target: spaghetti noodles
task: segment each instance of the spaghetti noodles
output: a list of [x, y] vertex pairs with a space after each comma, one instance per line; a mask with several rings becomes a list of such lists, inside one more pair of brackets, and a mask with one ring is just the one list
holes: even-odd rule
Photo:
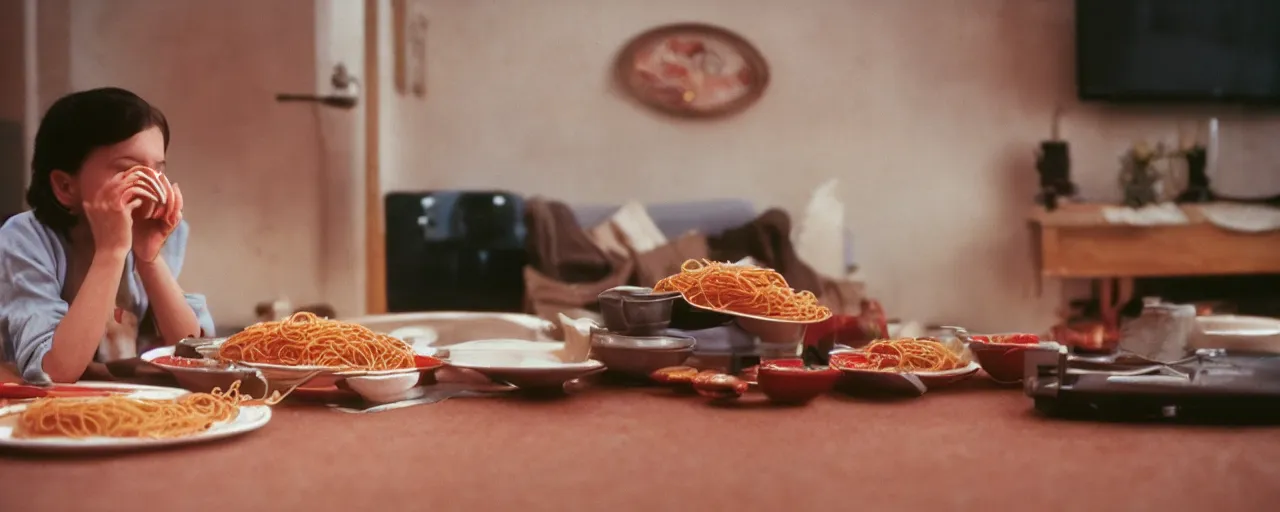
[[118, 396], [87, 398], [45, 398], [34, 401], [20, 412], [13, 434], [14, 438], [56, 437], [77, 438], [98, 437], [159, 439], [181, 437], [207, 431], [216, 423], [234, 419], [247, 396], [239, 394], [239, 381], [235, 381], [225, 392], [215, 388], [211, 393], [193, 393], [166, 400], [141, 399]]
[[231, 361], [292, 366], [318, 366], [351, 370], [383, 370], [415, 368], [414, 353], [408, 344], [401, 340], [375, 332], [361, 325], [320, 318], [309, 312], [299, 312], [282, 321], [262, 322], [251, 326], [227, 339], [219, 348], [219, 358]]
[[842, 368], [899, 372], [909, 373], [916, 372], [932, 372], [952, 370], [969, 364], [960, 355], [940, 342], [927, 339], [901, 338], [900, 339], [876, 340], [857, 352], [833, 354], [831, 358], [831, 365]]
[[789, 286], [782, 275], [772, 269], [695, 260], [686, 260], [681, 267], [681, 272], [660, 280], [653, 289], [658, 292], [679, 291], [688, 302], [697, 306], [736, 313], [783, 320], [804, 321], [821, 321], [831, 316], [830, 309], [819, 304], [814, 294], [808, 291], [797, 292]]

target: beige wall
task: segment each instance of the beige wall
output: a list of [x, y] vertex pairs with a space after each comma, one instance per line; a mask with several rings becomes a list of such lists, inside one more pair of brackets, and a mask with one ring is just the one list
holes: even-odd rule
[[[811, 190], [828, 178], [839, 178], [870, 292], [883, 300], [892, 315], [931, 321], [963, 323], [979, 330], [1043, 328], [1051, 319], [1060, 288], [1051, 282], [1042, 297], [1036, 297], [1025, 216], [1036, 186], [1031, 150], [1047, 133], [1055, 104], [1068, 106], [1064, 132], [1073, 144], [1077, 179], [1087, 197], [1114, 199], [1117, 154], [1135, 137], [1174, 135], [1176, 121], [1212, 114], [1223, 116], [1224, 148], [1219, 187], [1233, 193], [1280, 192], [1280, 118], [1233, 108], [1123, 109], [1079, 104], [1074, 98], [1072, 2], [1012, 0], [910, 1], [634, 0], [607, 2], [576, 0], [548, 2], [426, 0], [430, 14], [427, 100], [389, 98], [384, 113], [384, 182], [389, 189], [500, 187], [578, 202], [746, 197], [760, 206], [778, 205], [797, 213]], [[661, 23], [700, 20], [728, 27], [753, 41], [769, 60], [774, 78], [767, 94], [754, 108], [733, 119], [710, 122], [677, 121], [647, 112], [611, 92], [607, 74], [615, 52], [632, 36]]]
[[[346, 57], [342, 44], [351, 44], [350, 33], [326, 16], [332, 5], [305, 0], [231, 0], [216, 2], [193, 0], [77, 0], [71, 3], [41, 2], [41, 100], [44, 107], [66, 91], [113, 85], [131, 89], [166, 111], [174, 135], [168, 157], [171, 178], [182, 185], [192, 234], [181, 282], [186, 289], [207, 294], [218, 324], [241, 324], [251, 320], [254, 303], [286, 296], [298, 304], [330, 298], [342, 309], [353, 310], [351, 289], [330, 290], [328, 275], [343, 273], [333, 265], [352, 265], [343, 252], [329, 250], [354, 245], [345, 230], [325, 231], [326, 222], [334, 223], [329, 203], [342, 204], [354, 191], [344, 188], [358, 150], [352, 142], [355, 112], [326, 113], [306, 104], [276, 104], [274, 97], [277, 92], [314, 92], [322, 75], [326, 81], [333, 60]], [[325, 32], [325, 39], [344, 43], [317, 45], [317, 32]], [[360, 19], [345, 20], [359, 28]]]
[[[811, 189], [830, 177], [840, 177], [858, 254], [873, 294], [883, 299], [893, 315], [993, 329], [1039, 328], [1049, 320], [1061, 289], [1052, 283], [1036, 297], [1024, 217], [1035, 183], [1030, 150], [1046, 134], [1054, 104], [1068, 106], [1065, 133], [1074, 145], [1077, 179], [1090, 197], [1115, 198], [1116, 155], [1135, 137], [1172, 135], [1176, 121], [1218, 114], [1224, 121], [1223, 167], [1216, 182], [1225, 192], [1280, 193], [1280, 122], [1271, 114], [1232, 108], [1109, 108], [1074, 101], [1071, 2], [1012, 0], [929, 1], [585, 0], [467, 2], [431, 0], [427, 100], [396, 98], [390, 85], [389, 1], [383, 0], [383, 181], [388, 189], [500, 187], [577, 202], [741, 197], [798, 211]], [[67, 91], [112, 83], [136, 90], [165, 109], [174, 126], [173, 173], [187, 192], [193, 239], [183, 285], [208, 294], [221, 324], [247, 321], [252, 303], [285, 294], [297, 302], [326, 299], [345, 312], [362, 309], [360, 213], [360, 112], [334, 112], [272, 102], [275, 92], [311, 92], [323, 86], [334, 61], [361, 70], [357, 0], [198, 1], [90, 0], [40, 0], [40, 106]], [[736, 118], [710, 122], [680, 122], [647, 112], [611, 91], [607, 74], [613, 55], [628, 38], [657, 24], [693, 20], [721, 24], [750, 38], [771, 61], [774, 83], [760, 103]]]

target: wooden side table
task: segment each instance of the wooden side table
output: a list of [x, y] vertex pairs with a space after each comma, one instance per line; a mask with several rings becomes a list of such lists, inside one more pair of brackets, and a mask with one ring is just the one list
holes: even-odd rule
[[1135, 226], [1108, 223], [1103, 215], [1104, 204], [1069, 204], [1051, 212], [1039, 207], [1033, 209], [1030, 218], [1039, 255], [1038, 269], [1040, 277], [1100, 279], [1100, 306], [1108, 326], [1115, 327], [1118, 307], [1132, 299], [1134, 278], [1159, 277], [1280, 273], [1280, 230], [1261, 233], [1241, 233], [1220, 228], [1208, 222], [1198, 207], [1193, 205], [1182, 207], [1190, 222], [1186, 224], [1161, 226]]

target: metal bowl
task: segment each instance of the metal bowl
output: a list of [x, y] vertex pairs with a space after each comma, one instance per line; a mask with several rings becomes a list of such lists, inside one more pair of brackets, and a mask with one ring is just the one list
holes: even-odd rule
[[668, 327], [672, 320], [672, 305], [682, 296], [677, 292], [655, 292], [650, 288], [631, 286], [619, 286], [607, 290], [599, 294], [598, 299], [605, 326], [612, 332], [634, 335], [653, 335]]
[[692, 354], [696, 342], [692, 337], [673, 335], [639, 336], [629, 336], [603, 331], [598, 331], [592, 335], [591, 358], [603, 362], [610, 371], [630, 377], [647, 379], [652, 372], [662, 368], [682, 365]]

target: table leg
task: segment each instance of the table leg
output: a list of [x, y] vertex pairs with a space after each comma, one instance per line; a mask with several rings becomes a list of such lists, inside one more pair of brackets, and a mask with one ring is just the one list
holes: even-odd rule
[[1118, 303], [1119, 307], [1123, 308], [1126, 305], [1133, 299], [1135, 286], [1135, 279], [1131, 277], [1122, 277], [1117, 279], [1119, 284]]
[[1115, 301], [1115, 280], [1111, 278], [1104, 278], [1100, 280], [1099, 293], [1099, 309], [1105, 326], [1109, 328], [1118, 325], [1118, 313]]

